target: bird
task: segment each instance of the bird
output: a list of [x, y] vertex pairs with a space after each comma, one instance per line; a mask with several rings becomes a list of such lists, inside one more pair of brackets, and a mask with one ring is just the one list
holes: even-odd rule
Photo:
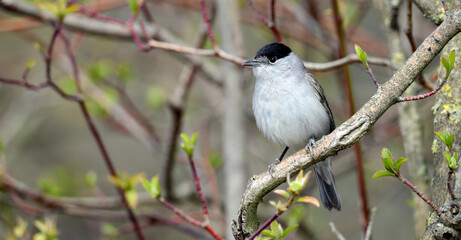
[[[289, 148], [299, 149], [303, 147], [309, 148], [312, 155], [312, 144], [323, 136], [332, 132], [335, 128], [334, 119], [323, 89], [315, 77], [305, 67], [303, 62], [289, 47], [282, 43], [270, 43], [258, 50], [252, 60], [244, 62], [243, 66], [251, 67], [255, 80], [255, 85], [252, 102], [252, 106], [257, 126], [264, 136], [280, 146], [285, 147], [277, 162], [269, 166], [269, 171], [272, 176], [272, 167], [281, 161]], [[316, 163], [313, 168], [319, 188], [321, 201], [324, 207], [329, 210], [333, 208], [341, 211], [341, 198], [337, 190], [331, 166], [331, 158]]]

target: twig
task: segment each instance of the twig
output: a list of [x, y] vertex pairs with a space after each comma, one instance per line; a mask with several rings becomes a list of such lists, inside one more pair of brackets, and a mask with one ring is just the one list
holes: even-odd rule
[[371, 239], [371, 235], [374, 221], [376, 213], [377, 208], [375, 207], [373, 207], [370, 212], [370, 218], [369, 216], [370, 221], [366, 232], [364, 240], [369, 240]]
[[[356, 63], [361, 63], [360, 59], [358, 58], [356, 54], [348, 54], [347, 56], [328, 62], [324, 63], [320, 63], [304, 62], [304, 64], [309, 70], [314, 71], [329, 71], [343, 66], [347, 64]], [[367, 62], [371, 65], [381, 66], [388, 67], [396, 71], [399, 67], [393, 63], [388, 59], [376, 57], [370, 57], [370, 55], [367, 59]]]
[[[86, 104], [82, 99], [78, 103], [87, 124], [93, 137], [96, 142], [99, 149], [103, 157], [105, 163], [110, 175], [115, 178], [117, 177], [117, 173], [107, 150], [103, 142], [102, 138], [93, 121], [88, 111]], [[128, 202], [123, 189], [116, 187], [118, 193], [127, 212], [128, 216], [134, 227], [136, 236], [139, 240], [143, 240], [144, 238], [136, 216], [135, 215]], [[64, 34], [58, 34], [64, 42], [68, 57], [70, 59], [74, 77], [77, 87], [78, 94], [81, 95], [82, 94], [82, 90], [79, 73], [77, 65], [76, 60], [71, 50], [70, 43]], [[47, 63], [50, 64], [51, 60]]]
[[452, 169], [450, 169], [448, 173], [447, 180], [447, 188], [449, 193], [453, 200], [456, 199], [457, 199], [452, 189], [451, 184], [452, 174], [453, 176], [456, 172]]
[[271, 20], [273, 24], [274, 26], [275, 24], [275, 8], [276, 2], [275, 0], [271, 0], [270, 5], [271, 16]]
[[447, 81], [449, 76], [447, 75], [440, 83], [435, 89], [430, 92], [423, 94], [415, 96], [405, 97], [399, 97], [397, 101], [400, 102], [418, 100], [423, 99], [431, 96], [438, 92]]
[[214, 230], [209, 224], [204, 224], [194, 219], [170, 203], [166, 201], [162, 198], [161, 197], [157, 199], [161, 203], [166, 207], [172, 211], [178, 216], [185, 221], [190, 223], [195, 226], [202, 228], [209, 232], [215, 239], [220, 240], [222, 239]]
[[208, 37], [209, 38], [213, 48], [217, 53], [218, 48], [219, 49], [216, 43], [215, 38], [213, 33], [212, 28], [210, 21], [210, 19], [207, 12], [205, 0], [200, 0], [200, 3], [202, 15], [203, 20], [206, 25]]
[[346, 240], [344, 236], [340, 233], [333, 222], [330, 222], [329, 224], [331, 228], [331, 231], [335, 234], [338, 239], [339, 240]]
[[198, 176], [194, 161], [193, 162], [192, 156], [187, 158], [193, 175], [195, 186], [200, 198], [202, 203], [203, 213], [205, 219], [205, 223], [206, 225], [209, 224], [208, 209], [208, 207], [206, 199], [201, 187], [200, 182], [200, 180]]
[[418, 190], [413, 184], [406, 179], [402, 177], [399, 177], [400, 180], [405, 184], [423, 200], [429, 205], [431, 206], [433, 210], [437, 213], [438, 216], [442, 215], [441, 214], [440, 210], [436, 207], [432, 201], [423, 195], [423, 193]]
[[165, 50], [178, 52], [203, 56], [214, 56], [219, 57], [225, 60], [240, 66], [246, 60], [226, 52], [217, 47], [213, 50], [209, 49], [202, 49], [189, 47], [176, 44], [163, 42], [155, 40], [152, 40], [148, 43], [151, 48], [157, 48]]
[[270, 12], [271, 18], [272, 19], [269, 23], [269, 21], [261, 12], [257, 10], [252, 0], [247, 0], [248, 5], [250, 6], [257, 15], [261, 22], [269, 28], [272, 32], [274, 36], [278, 42], [282, 42], [283, 41], [279, 31], [276, 27], [275, 24], [275, 0], [271, 0], [270, 4], [270, 8], [271, 14]]
[[[362, 224], [363, 237], [365, 235], [369, 221], [368, 216], [368, 205], [367, 194], [364, 175], [362, 155], [359, 141], [353, 147], [355, 155], [355, 162], [357, 177], [359, 197], [359, 202]], [[339, 57], [346, 57], [346, 51], [345, 32], [339, 8], [339, 4], [338, 0], [331, 0], [335, 22], [337, 34], [339, 40], [338, 45], [339, 53]], [[343, 86], [349, 107], [349, 115], [352, 116], [356, 112], [354, 100], [352, 90], [352, 84], [349, 71], [348, 65], [344, 65], [342, 78]]]
[[265, 229], [274, 221], [280, 216], [278, 212], [274, 214], [259, 227], [247, 240], [253, 240], [255, 238]]
[[[174, 166], [177, 142], [178, 135], [179, 135], [182, 123], [182, 118], [184, 111], [184, 103], [194, 81], [198, 68], [189, 62], [184, 68], [181, 75], [180, 74], [179, 82], [175, 88], [172, 96], [169, 100], [169, 108], [173, 117], [167, 148], [167, 152], [164, 167], [164, 175], [163, 175], [165, 187], [165, 195], [166, 199], [170, 199], [174, 198], [172, 189], [173, 183], [173, 178], [172, 173]], [[195, 45], [198, 47], [202, 47], [205, 43], [207, 33], [207, 26], [204, 24]], [[215, 8], [213, 5], [212, 10], [211, 21], [214, 21], [215, 12]]]
[[[407, 1], [407, 27], [405, 30], [405, 34], [410, 44], [411, 50], [413, 53], [416, 49], [416, 45], [413, 34], [412, 27], [413, 29], [412, 6], [413, 5], [412, 1]], [[426, 82], [422, 73], [418, 77], [418, 81], [422, 86], [431, 90], [433, 90], [433, 88], [427, 81]]]

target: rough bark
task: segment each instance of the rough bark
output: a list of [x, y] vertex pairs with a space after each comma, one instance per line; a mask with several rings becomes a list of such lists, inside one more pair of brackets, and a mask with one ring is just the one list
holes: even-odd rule
[[[459, 55], [461, 52], [461, 37], [459, 34], [449, 42], [442, 52], [442, 56], [447, 57], [452, 50], [456, 50], [455, 68], [451, 73], [447, 83], [437, 95], [436, 102], [433, 108], [435, 114], [434, 125], [434, 130], [442, 133], [446, 131], [455, 135], [453, 146], [453, 151], [461, 151], [461, 87], [461, 59]], [[436, 206], [442, 206], [441, 210], [451, 212], [453, 220], [448, 219], [438, 218], [433, 213], [428, 219], [429, 226], [427, 227], [425, 235], [423, 239], [452, 239], [449, 237], [453, 237], [458, 240], [461, 235], [461, 221], [455, 219], [461, 217], [460, 215], [450, 211], [455, 203], [459, 210], [459, 201], [452, 202], [449, 194], [447, 190], [447, 178], [449, 169], [442, 155], [442, 151], [447, 151], [446, 145], [435, 136], [432, 148], [434, 155], [434, 174], [432, 178], [432, 200]], [[452, 184], [455, 196], [461, 196], [461, 172], [459, 168], [452, 179]], [[445, 74], [445, 70], [443, 67], [439, 73], [439, 81]], [[457, 226], [452, 227], [453, 221]]]
[[424, 16], [435, 24], [438, 25], [442, 23], [445, 19], [445, 12], [442, 5], [442, 1], [438, 0], [413, 0], [413, 3], [420, 9]]

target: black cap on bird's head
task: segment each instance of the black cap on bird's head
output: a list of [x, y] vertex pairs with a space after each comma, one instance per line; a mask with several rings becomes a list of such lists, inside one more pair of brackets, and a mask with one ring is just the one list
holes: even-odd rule
[[287, 56], [292, 52], [290, 48], [287, 46], [281, 43], [272, 43], [262, 47], [262, 48], [258, 50], [253, 60], [248, 61], [243, 63], [243, 66], [248, 66], [252, 67], [261, 65], [263, 63], [261, 59], [267, 59], [270, 63], [274, 63], [279, 59], [283, 58]]

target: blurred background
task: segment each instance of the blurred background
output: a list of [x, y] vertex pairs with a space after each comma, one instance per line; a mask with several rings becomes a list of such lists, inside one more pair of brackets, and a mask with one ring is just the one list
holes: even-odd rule
[[[184, 152], [180, 149], [178, 133], [199, 133], [197, 148], [194, 155], [202, 187], [209, 202], [211, 224], [223, 237], [230, 227], [229, 219], [235, 219], [238, 213], [226, 214], [226, 206], [240, 203], [241, 192], [229, 197], [226, 191], [235, 180], [243, 190], [249, 177], [265, 171], [283, 149], [266, 139], [256, 127], [251, 108], [254, 80], [251, 71], [218, 57], [204, 57], [153, 48], [145, 52], [141, 51], [130, 36], [115, 36], [89, 33], [81, 30], [64, 27], [64, 32], [70, 40], [84, 84], [84, 94], [95, 122], [117, 170], [131, 174], [143, 172], [148, 179], [156, 175], [160, 176], [163, 194], [177, 207], [201, 220], [201, 206]], [[2, 163], [10, 175], [33, 190], [60, 197], [87, 198], [117, 196], [113, 184], [107, 180], [108, 173], [100, 153], [77, 104], [64, 99], [49, 88], [35, 91], [12, 85], [0, 84], [0, 138], [3, 143]], [[412, 192], [405, 186], [392, 178], [372, 180], [371, 175], [382, 168], [380, 153], [383, 147], [389, 148], [396, 157], [405, 156], [399, 123], [398, 109], [395, 105], [385, 113], [360, 143], [369, 208], [377, 207], [373, 229], [373, 239], [415, 239]], [[286, 239], [336, 239], [328, 223], [333, 222], [346, 239], [361, 239], [362, 231], [354, 152], [351, 148], [340, 152], [333, 160], [333, 169], [343, 204], [343, 211], [330, 211], [310, 205], [301, 205], [290, 208], [278, 221], [285, 227], [297, 223], [298, 227]], [[338, 41], [332, 1], [306, 0], [275, 1], [275, 24], [284, 42], [306, 62], [325, 63], [339, 58]], [[22, 11], [6, 8], [4, 1], [0, 6], [0, 77], [19, 80], [31, 59], [36, 61], [27, 78], [30, 83], [45, 82], [45, 65], [39, 48], [47, 49], [54, 28]], [[163, 33], [152, 36], [158, 40], [178, 39], [178, 44], [193, 47], [212, 49], [212, 45], [206, 34], [199, 1], [167, 0], [148, 0], [145, 4], [152, 19], [141, 14], [138, 20], [160, 28]], [[346, 53], [355, 53], [354, 44], [360, 45], [370, 56], [392, 60], [388, 45], [387, 25], [379, 1], [339, 0], [339, 8], [345, 31]], [[256, 51], [265, 44], [276, 41], [273, 33], [261, 20], [248, 1], [236, 1], [236, 15], [228, 21], [238, 23], [237, 29], [224, 29], [219, 4], [206, 0], [207, 11], [212, 18], [213, 31], [217, 43], [223, 50], [243, 59], [251, 59]], [[348, 102], [341, 79], [344, 72], [339, 68], [326, 71], [312, 71], [324, 88], [337, 125], [349, 118]], [[103, 221], [64, 214], [58, 211], [47, 211], [56, 219], [61, 239], [102, 239]], [[241, 135], [234, 139], [242, 149], [226, 149], [225, 122], [230, 109], [228, 85], [235, 73], [240, 93], [237, 112], [241, 115], [236, 124]], [[355, 108], [359, 109], [377, 90], [361, 63], [349, 64]], [[62, 41], [57, 40], [53, 56], [52, 79], [69, 94], [76, 93]], [[92, 11], [125, 22], [133, 15], [126, 1], [88, 0], [75, 2]], [[10, 217], [20, 215], [30, 222], [29, 227], [33, 234], [32, 221], [44, 217], [25, 214], [13, 204], [7, 192], [0, 192], [1, 207], [0, 238], [4, 239], [11, 224]], [[423, 129], [424, 157], [431, 160], [432, 125], [434, 97], [416, 102]], [[202, 235], [197, 236], [163, 224], [153, 224], [143, 229], [147, 239], [192, 239], [209, 238], [205, 231], [194, 229]], [[394, 8], [404, 60], [413, 51], [404, 33], [407, 27], [407, 2], [403, 1]], [[425, 19], [418, 8], [413, 7], [413, 37], [417, 47], [437, 25]], [[139, 184], [140, 202], [136, 213], [153, 213], [174, 219], [174, 214], [147, 196]], [[259, 206], [258, 214], [261, 223], [276, 211], [267, 201], [280, 198], [270, 193]], [[370, 65], [379, 83], [385, 83], [396, 70], [391, 66]], [[225, 151], [239, 151], [244, 165], [225, 171], [226, 161], [233, 161]], [[256, 0], [251, 3], [261, 14], [270, 19], [270, 1]], [[422, 73], [429, 83], [439, 67], [435, 61]], [[311, 179], [304, 194], [319, 197], [315, 180]], [[188, 75], [191, 58], [197, 59], [203, 67]], [[132, 233], [125, 233], [116, 239], [136, 239]], [[122, 227], [126, 221], [115, 220], [111, 226]], [[15, 1], [32, 7], [35, 12], [34, 2]], [[201, 46], [196, 44], [201, 36], [206, 39]], [[225, 39], [227, 31], [233, 34], [231, 39]], [[408, 176], [408, 169], [404, 164], [402, 172]]]

